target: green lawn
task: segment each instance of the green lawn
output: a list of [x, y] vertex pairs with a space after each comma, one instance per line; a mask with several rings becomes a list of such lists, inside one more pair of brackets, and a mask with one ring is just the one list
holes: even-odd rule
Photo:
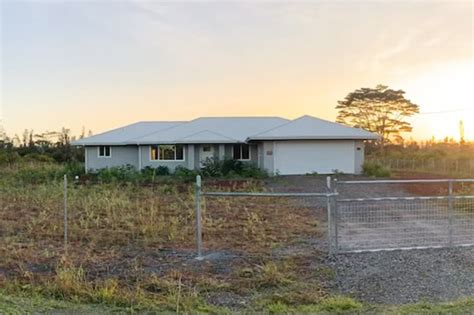
[[[269, 314], [276, 314], [280, 313], [285, 314], [301, 313], [322, 314], [469, 314], [474, 313], [474, 299], [465, 299], [454, 302], [434, 304], [430, 303], [422, 303], [398, 306], [382, 306], [364, 305], [349, 298], [341, 297], [328, 298], [320, 304], [309, 305], [298, 307], [291, 307], [279, 303], [267, 305], [267, 310]], [[88, 304], [76, 303], [68, 301], [61, 301], [43, 297], [39, 295], [33, 296], [17, 296], [7, 295], [0, 293], [0, 314], [22, 314], [60, 312], [65, 313], [133, 313], [132, 309], [101, 304]], [[158, 309], [150, 309], [151, 312], [158, 312], [163, 311]], [[229, 312], [223, 308], [221, 312]]]

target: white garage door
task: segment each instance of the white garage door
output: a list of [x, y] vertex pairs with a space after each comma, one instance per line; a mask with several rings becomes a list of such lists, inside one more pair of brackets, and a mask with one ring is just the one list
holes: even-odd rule
[[274, 155], [275, 171], [282, 175], [301, 174], [316, 172], [320, 174], [327, 174], [332, 173], [336, 170], [346, 173], [355, 173], [355, 148], [354, 141], [341, 141], [287, 141], [275, 142]]

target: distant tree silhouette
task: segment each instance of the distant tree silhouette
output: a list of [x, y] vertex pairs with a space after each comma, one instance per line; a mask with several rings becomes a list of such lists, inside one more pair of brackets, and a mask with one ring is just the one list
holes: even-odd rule
[[386, 144], [394, 140], [399, 143], [403, 143], [403, 139], [400, 133], [413, 131], [410, 123], [405, 119], [419, 112], [419, 106], [404, 97], [405, 92], [402, 90], [393, 90], [384, 85], [378, 85], [374, 88], [362, 88], [348, 94], [343, 101], [338, 101], [336, 108], [338, 111], [337, 122], [351, 126], [364, 129], [378, 134], [381, 138], [379, 143], [382, 147]]

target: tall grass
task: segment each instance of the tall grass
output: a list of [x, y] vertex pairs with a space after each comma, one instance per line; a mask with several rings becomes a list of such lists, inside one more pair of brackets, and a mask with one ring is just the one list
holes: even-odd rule
[[[65, 166], [47, 163], [29, 163], [0, 169], [0, 235], [2, 242], [0, 249], [0, 287], [10, 291], [35, 292], [56, 298], [139, 308], [161, 307], [170, 311], [188, 312], [193, 310], [216, 311], [202, 300], [203, 292], [223, 289], [241, 291], [259, 289], [250, 278], [209, 276], [204, 265], [194, 265], [195, 246], [194, 185], [180, 180], [168, 180], [148, 184], [132, 181], [74, 181], [74, 166], [67, 173]], [[315, 237], [319, 231], [311, 210], [302, 204], [282, 199], [244, 197], [240, 198], [204, 198], [203, 203], [203, 232], [205, 249], [239, 254], [263, 255], [258, 260], [261, 287], [271, 287], [276, 290], [286, 281], [280, 268], [264, 262], [273, 250], [291, 245], [293, 241]], [[203, 189], [260, 191], [264, 189], [261, 181], [224, 181], [206, 180]], [[66, 249], [63, 245], [63, 187], [62, 176], [69, 173], [68, 200], [69, 243]]]

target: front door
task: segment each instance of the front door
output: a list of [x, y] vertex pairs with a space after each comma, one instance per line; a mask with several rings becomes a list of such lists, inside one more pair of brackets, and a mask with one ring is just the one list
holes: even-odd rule
[[214, 156], [214, 149], [212, 145], [208, 144], [205, 144], [200, 146], [200, 163], [202, 167], [203, 160], [204, 161], [209, 158], [213, 158]]

